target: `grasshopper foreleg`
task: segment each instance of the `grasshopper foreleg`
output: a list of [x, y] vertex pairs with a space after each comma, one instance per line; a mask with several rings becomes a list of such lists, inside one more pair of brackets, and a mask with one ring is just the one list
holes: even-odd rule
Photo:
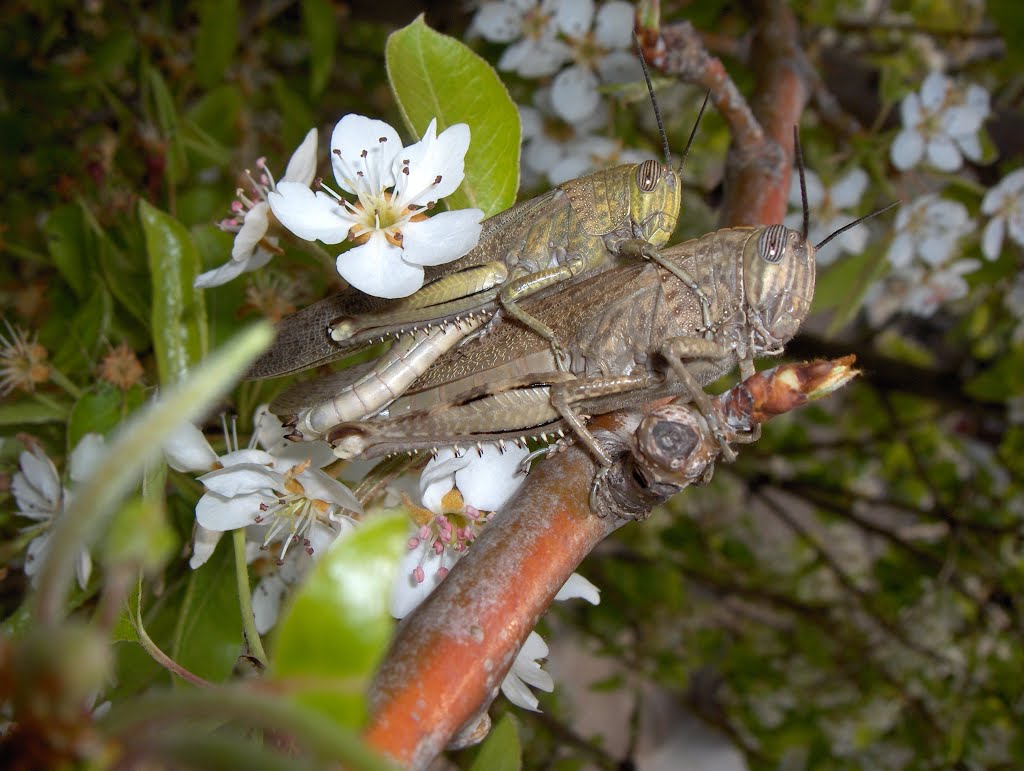
[[512, 318], [529, 328], [548, 341], [552, 349], [558, 369], [563, 372], [568, 371], [571, 359], [557, 338], [551, 327], [524, 310], [516, 301], [559, 283], [569, 279], [583, 271], [586, 267], [585, 260], [578, 258], [567, 263], [535, 272], [502, 285], [499, 294], [500, 301], [506, 313]]
[[721, 447], [723, 458], [728, 462], [734, 462], [736, 454], [729, 444], [730, 439], [736, 440], [734, 432], [727, 432], [722, 425], [711, 399], [686, 365], [686, 360], [701, 359], [724, 359], [731, 353], [726, 347], [712, 340], [692, 337], [677, 337], [668, 339], [661, 345], [660, 350], [667, 360], [673, 371], [688, 391], [690, 396], [708, 423], [710, 429]]

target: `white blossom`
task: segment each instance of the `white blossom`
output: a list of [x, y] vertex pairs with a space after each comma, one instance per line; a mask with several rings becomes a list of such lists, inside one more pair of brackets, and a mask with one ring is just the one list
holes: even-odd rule
[[163, 449], [169, 465], [179, 471], [207, 471], [199, 480], [208, 488], [196, 507], [197, 522], [190, 565], [195, 569], [207, 562], [223, 531], [250, 526], [265, 548], [280, 541], [280, 558], [284, 559], [290, 544], [302, 542], [306, 554], [317, 555], [351, 523], [342, 510], [362, 512], [358, 502], [347, 488], [320, 470], [336, 460], [327, 442], [287, 442], [280, 422], [261, 405], [254, 414], [255, 430], [248, 446], [240, 449], [234, 426], [223, 428], [228, 452], [218, 456], [199, 429], [189, 423], [181, 425], [165, 443]]
[[464, 158], [471, 137], [467, 124], [454, 124], [437, 136], [435, 119], [431, 121], [421, 141], [404, 148], [396, 131], [385, 122], [351, 114], [342, 118], [333, 130], [330, 155], [336, 181], [343, 191], [356, 197], [355, 203], [327, 187], [315, 193], [304, 183], [282, 182], [267, 196], [273, 213], [284, 226], [301, 238], [336, 244], [348, 239], [357, 245], [337, 256], [338, 273], [360, 291], [379, 297], [396, 298], [410, 295], [422, 287], [425, 267], [457, 260], [477, 245], [484, 213], [478, 209], [446, 211], [427, 217], [426, 212], [459, 187], [464, 177]]
[[484, 444], [480, 453], [470, 449], [457, 457], [451, 448], [443, 448], [424, 468], [419, 482], [422, 507], [413, 507], [415, 522], [391, 597], [391, 614], [397, 618], [403, 618], [422, 602], [443, 578], [471, 544], [481, 526], [509, 499], [525, 478], [520, 468], [528, 450], [511, 445], [502, 453], [495, 444]]
[[888, 250], [888, 258], [895, 268], [908, 267], [916, 256], [930, 266], [940, 266], [958, 253], [959, 239], [973, 231], [974, 225], [965, 207], [958, 202], [940, 198], [934, 194], [927, 194], [902, 207], [897, 216], [895, 226], [897, 233]]
[[[194, 287], [203, 288], [221, 285], [243, 273], [253, 271], [267, 264], [274, 254], [279, 252], [276, 236], [269, 236], [271, 212], [267, 198], [270, 193], [277, 190], [277, 184], [266, 165], [264, 157], [257, 160], [259, 172], [257, 179], [252, 179], [251, 197], [239, 188], [237, 193], [239, 197], [232, 206], [233, 217], [219, 223], [222, 229], [236, 233], [229, 261], [222, 266], [202, 274], [195, 279]], [[316, 171], [317, 129], [311, 129], [290, 159], [281, 182], [299, 184], [308, 188], [313, 181]]]
[[901, 104], [902, 129], [895, 138], [890, 150], [891, 161], [899, 170], [909, 170], [926, 158], [930, 165], [942, 171], [954, 171], [961, 168], [964, 156], [974, 161], [981, 161], [982, 153], [979, 132], [990, 111], [988, 92], [983, 88], [973, 84], [961, 89], [939, 71], [933, 71], [923, 81], [920, 93], [912, 92], [905, 97]]
[[976, 260], [965, 259], [955, 261], [947, 265], [928, 271], [923, 280], [914, 284], [907, 293], [905, 309], [911, 314], [926, 317], [933, 315], [941, 305], [963, 298], [968, 294], [969, 287], [963, 276], [976, 270], [981, 264]]
[[[18, 509], [16, 514], [36, 521], [26, 530], [36, 534], [27, 547], [24, 570], [33, 584], [48, 547], [53, 525], [64, 514], [73, 494], [72, 486], [64, 486], [53, 463], [40, 447], [34, 446], [20, 455], [19, 471], [13, 477], [11, 487]], [[88, 478], [103, 456], [105, 449], [103, 436], [93, 433], [84, 435], [70, 455], [68, 473], [71, 482], [77, 484]], [[88, 549], [82, 548], [76, 556], [76, 575], [80, 587], [85, 589], [91, 573], [92, 563]]]
[[539, 77], [553, 75], [571, 58], [570, 46], [558, 39], [559, 32], [566, 27], [571, 27], [579, 13], [578, 8], [586, 2], [557, 0], [506, 0], [502, 2], [484, 2], [473, 19], [472, 29], [491, 42], [510, 43], [498, 63], [499, 69], [515, 72], [523, 77]]
[[[811, 217], [808, 239], [812, 244], [820, 243], [824, 238], [848, 224], [857, 217], [855, 211], [867, 187], [869, 179], [867, 173], [859, 167], [854, 167], [829, 186], [825, 186], [815, 172], [808, 169], [805, 173], [808, 207]], [[829, 248], [817, 254], [816, 259], [819, 266], [831, 264], [844, 252], [855, 254], [862, 252], [869, 236], [867, 228], [858, 226], [847, 231], [830, 243]], [[787, 227], [799, 230], [802, 226], [802, 202], [799, 178], [793, 174], [789, 195], [790, 204], [801, 208], [798, 212], [789, 214], [784, 221]]]
[[981, 209], [984, 214], [990, 215], [990, 219], [984, 230], [982, 240], [982, 251], [988, 259], [995, 260], [1001, 252], [1004, 234], [1008, 233], [1011, 239], [1019, 245], [1024, 245], [1024, 169], [1019, 169], [1007, 175], [996, 185], [987, 191], [983, 199]]

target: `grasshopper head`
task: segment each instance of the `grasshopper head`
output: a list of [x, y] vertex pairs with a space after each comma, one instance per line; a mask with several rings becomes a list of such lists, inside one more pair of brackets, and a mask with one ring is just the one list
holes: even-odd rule
[[782, 348], [795, 334], [809, 312], [814, 290], [816, 247], [809, 243], [801, 233], [780, 224], [757, 229], [745, 245], [743, 259], [743, 281], [748, 319], [754, 344], [759, 354], [770, 355], [781, 353]]
[[675, 230], [681, 206], [681, 184], [677, 172], [669, 165], [653, 160], [646, 160], [635, 167], [630, 185], [630, 214], [634, 236], [650, 243], [657, 248], [664, 245]]

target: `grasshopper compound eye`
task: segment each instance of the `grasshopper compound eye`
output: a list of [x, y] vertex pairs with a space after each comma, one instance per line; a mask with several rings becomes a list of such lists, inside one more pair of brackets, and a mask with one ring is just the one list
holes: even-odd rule
[[758, 246], [759, 254], [766, 262], [775, 264], [780, 262], [784, 253], [789, 230], [783, 225], [774, 225], [765, 229], [759, 240]]
[[646, 160], [637, 166], [636, 173], [636, 183], [638, 188], [644, 192], [651, 192], [656, 188], [661, 176], [662, 166], [658, 161], [650, 160]]

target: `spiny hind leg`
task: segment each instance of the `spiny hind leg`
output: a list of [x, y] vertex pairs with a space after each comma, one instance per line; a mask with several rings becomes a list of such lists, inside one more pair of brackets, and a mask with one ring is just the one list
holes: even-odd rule
[[545, 323], [527, 312], [517, 302], [544, 289], [569, 279], [581, 272], [585, 267], [583, 259], [575, 259], [568, 263], [541, 270], [503, 284], [499, 293], [499, 299], [507, 315], [535, 332], [547, 341], [551, 347], [555, 358], [556, 365], [560, 371], [568, 371], [571, 359], [569, 354], [558, 340], [554, 331]]

